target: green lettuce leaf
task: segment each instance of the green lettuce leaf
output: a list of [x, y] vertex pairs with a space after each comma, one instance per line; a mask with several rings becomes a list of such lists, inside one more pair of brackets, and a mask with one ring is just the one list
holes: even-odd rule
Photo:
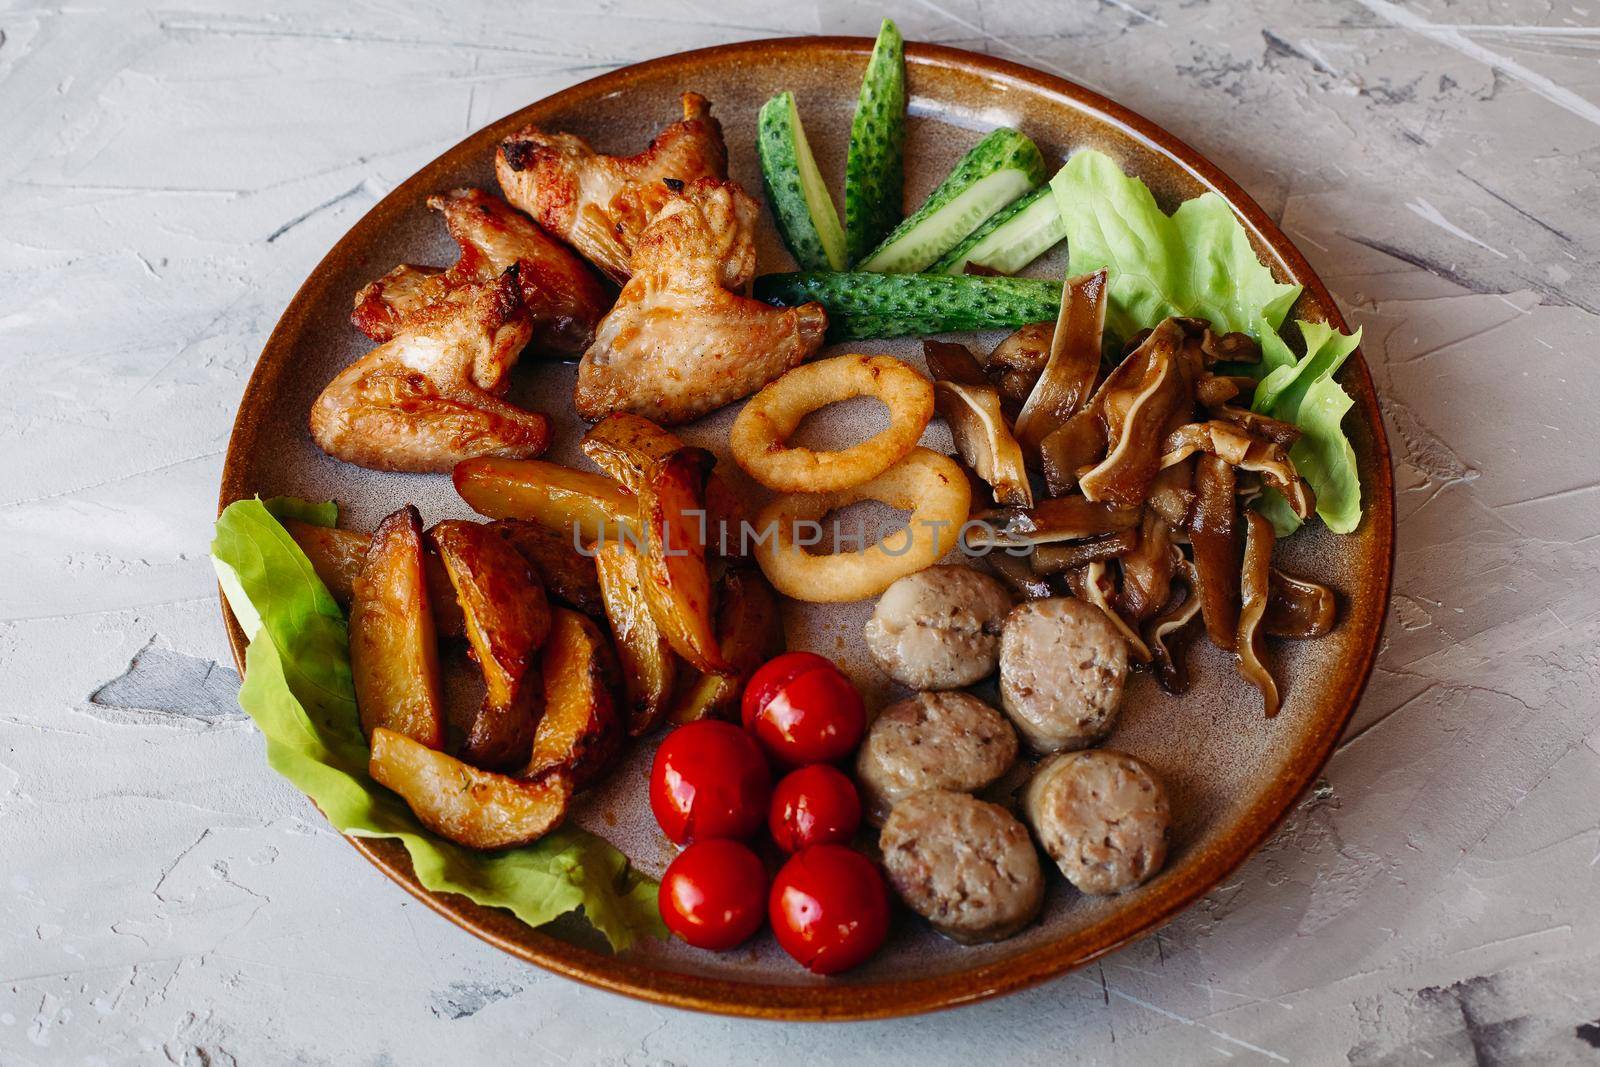
[[1066, 228], [1070, 275], [1106, 268], [1110, 271], [1108, 325], [1123, 339], [1172, 315], [1202, 317], [1223, 331], [1253, 333], [1259, 319], [1276, 331], [1299, 294], [1300, 286], [1277, 283], [1257, 258], [1245, 231], [1225, 201], [1212, 192], [1184, 202], [1171, 217], [1161, 211], [1143, 180], [1126, 175], [1110, 158], [1095, 150], [1077, 151], [1050, 183]]
[[[1351, 532], [1360, 521], [1360, 488], [1354, 453], [1340, 426], [1352, 402], [1332, 376], [1359, 344], [1360, 332], [1347, 336], [1322, 323], [1299, 322], [1307, 354], [1297, 359], [1278, 332], [1301, 287], [1279, 283], [1257, 257], [1244, 228], [1225, 201], [1211, 192], [1184, 202], [1170, 217], [1160, 209], [1147, 186], [1100, 152], [1086, 150], [1075, 153], [1050, 184], [1067, 233], [1070, 275], [1105, 268], [1109, 271], [1108, 327], [1123, 339], [1174, 314], [1208, 319], [1217, 330], [1248, 333], [1262, 345], [1260, 365], [1230, 365], [1222, 369], [1259, 378], [1253, 409], [1299, 426], [1304, 436], [1288, 453], [1317, 496], [1317, 511], [1332, 531]], [[1280, 495], [1267, 490], [1259, 505], [1282, 537], [1300, 525]]]
[[[1259, 382], [1251, 406], [1256, 411], [1297, 425], [1303, 436], [1289, 449], [1289, 458], [1317, 495], [1316, 512], [1333, 532], [1348, 533], [1355, 529], [1361, 518], [1360, 489], [1354, 451], [1342, 428], [1342, 420], [1354, 403], [1333, 377], [1360, 342], [1361, 330], [1346, 336], [1326, 324], [1296, 320], [1307, 348], [1306, 354], [1290, 364], [1277, 363]], [[1279, 537], [1296, 531], [1301, 522], [1278, 492], [1265, 490], [1258, 509], [1271, 520]]]
[[268, 764], [314, 801], [334, 828], [352, 836], [399, 838], [411, 856], [419, 881], [430, 890], [459, 893], [482, 905], [504, 907], [536, 927], [577, 909], [619, 951], [641, 936], [666, 936], [656, 905], [656, 883], [632, 870], [625, 856], [602, 839], [578, 828], [561, 828], [531, 846], [490, 854], [467, 849], [427, 832], [399, 797], [375, 783], [368, 774], [368, 748], [356, 712], [344, 616], [300, 549], [274, 517], [273, 512], [331, 526], [337, 515], [335, 507], [279, 498], [271, 501], [245, 500], [229, 505], [217, 522], [212, 556], [231, 608], [251, 637], [239, 702], [266, 737]]

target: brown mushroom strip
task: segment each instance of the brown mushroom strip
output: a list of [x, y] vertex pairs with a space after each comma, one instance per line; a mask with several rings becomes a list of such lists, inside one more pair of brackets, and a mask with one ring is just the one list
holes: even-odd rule
[[1002, 411], [998, 394], [991, 386], [962, 385], [938, 380], [935, 384], [935, 410], [948, 424], [956, 448], [962, 460], [992, 488], [994, 500], [1001, 505], [1032, 507], [1034, 501], [1021, 447], [1013, 436]]
[[1081, 567], [1093, 562], [1119, 557], [1135, 550], [1139, 539], [1138, 531], [1130, 529], [1121, 532], [1081, 542], [1041, 545], [1034, 550], [1031, 566], [1035, 574], [1051, 574]]
[[1170, 526], [1159, 514], [1146, 508], [1138, 535], [1137, 545], [1129, 552], [1120, 556], [1121, 588], [1116, 601], [1120, 610], [1132, 621], [1141, 622], [1156, 614], [1169, 598], [1172, 579], [1181, 551], [1173, 544]]
[[1191, 380], [1180, 364], [1183, 331], [1171, 318], [1159, 325], [1144, 346], [1108, 377], [1093, 402], [1105, 423], [1109, 450], [1104, 460], [1079, 478], [1078, 484], [1086, 499], [1141, 506], [1151, 484], [1162, 465], [1162, 437], [1170, 420], [1193, 403]]
[[1193, 459], [1162, 469], [1152, 484], [1147, 504], [1173, 528], [1187, 528], [1190, 523], [1196, 499], [1193, 487], [1194, 477]]
[[985, 373], [999, 392], [1013, 419], [1033, 390], [1049, 358], [1055, 329], [1055, 322], [1039, 322], [1024, 325], [1006, 338], [993, 350], [984, 366]]
[[1135, 528], [1141, 519], [1139, 509], [1092, 503], [1077, 495], [1046, 499], [1029, 508], [999, 508], [979, 513], [974, 517], [988, 528], [970, 529], [967, 544], [977, 547], [1034, 545], [1091, 538]]
[[1232, 466], [1259, 474], [1264, 482], [1282, 493], [1293, 511], [1302, 519], [1309, 519], [1315, 507], [1315, 498], [1306, 482], [1300, 478], [1284, 447], [1276, 442], [1255, 437], [1235, 425], [1217, 420], [1182, 425], [1166, 437], [1160, 462], [1163, 467], [1177, 463], [1200, 451], [1222, 458]]
[[1324, 636], [1332, 630], [1336, 617], [1336, 598], [1328, 587], [1292, 576], [1274, 567], [1270, 579], [1267, 608], [1262, 623], [1262, 629], [1270, 636], [1297, 639], [1304, 639]]
[[989, 553], [986, 558], [991, 568], [1004, 584], [1020, 597], [1030, 600], [1051, 598], [1058, 595], [1046, 579], [1034, 573], [1029, 561], [1031, 557], [1017, 556], [1003, 550]]
[[1129, 657], [1140, 663], [1151, 663], [1151, 652], [1138, 631], [1126, 621], [1110, 602], [1115, 590], [1106, 561], [1093, 561], [1083, 569], [1082, 598], [1100, 608], [1129, 643]]
[[995, 502], [1005, 505], [1032, 507], [1033, 495], [1021, 451], [1003, 413], [999, 394], [988, 381], [976, 359], [964, 345], [937, 341], [924, 341], [926, 363], [935, 380], [935, 404], [937, 413], [946, 420], [962, 462], [992, 489]]
[[1247, 526], [1240, 588], [1242, 601], [1239, 617], [1235, 648], [1240, 674], [1260, 691], [1264, 702], [1265, 717], [1273, 717], [1279, 709], [1280, 697], [1276, 683], [1264, 662], [1264, 629], [1261, 624], [1267, 609], [1271, 572], [1271, 557], [1275, 536], [1271, 523], [1259, 513], [1251, 511], [1244, 514]]
[[1080, 472], [1091, 468], [1104, 456], [1106, 445], [1105, 426], [1092, 407], [1079, 412], [1040, 442], [1038, 460], [1051, 496], [1062, 496], [1077, 487]]
[[1208, 635], [1217, 648], [1232, 651], [1237, 634], [1240, 597], [1239, 577], [1242, 557], [1241, 531], [1234, 468], [1224, 459], [1206, 453], [1197, 462], [1196, 479], [1197, 498], [1194, 515], [1189, 528], [1196, 574], [1196, 586]]
[[1181, 591], [1180, 598], [1172, 602], [1156, 617], [1144, 624], [1143, 635], [1150, 649], [1152, 670], [1163, 689], [1174, 694], [1182, 694], [1189, 687], [1184, 653], [1185, 649], [1176, 643], [1181, 633], [1200, 613], [1201, 603], [1196, 587], [1194, 564], [1186, 560], [1179, 562], [1173, 581]]
[[1218, 335], [1208, 325], [1202, 336], [1201, 346], [1208, 367], [1220, 362], [1226, 362], [1256, 364], [1261, 361], [1262, 353], [1259, 344], [1249, 334], [1234, 332]]
[[1242, 408], [1226, 405], [1214, 407], [1212, 413], [1218, 418], [1233, 424], [1246, 432], [1287, 447], [1292, 445], [1301, 437], [1301, 430], [1293, 424]]
[[1196, 397], [1199, 403], [1208, 408], [1218, 407], [1239, 396], [1243, 390], [1238, 381], [1231, 377], [1207, 374], [1202, 374], [1196, 385]]
[[1101, 360], [1101, 344], [1107, 305], [1107, 271], [1102, 270], [1067, 280], [1063, 288], [1059, 315], [1051, 343], [1049, 359], [1016, 419], [1015, 433], [1026, 454], [1035, 454], [1041, 441], [1084, 406], [1093, 392]]
[[982, 367], [967, 345], [930, 339], [923, 342], [924, 357], [931, 377], [936, 381], [947, 381], [959, 384], [984, 386], [991, 384]]

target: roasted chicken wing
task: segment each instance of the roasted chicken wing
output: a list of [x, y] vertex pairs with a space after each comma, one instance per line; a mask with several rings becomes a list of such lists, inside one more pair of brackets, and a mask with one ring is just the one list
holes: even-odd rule
[[574, 401], [581, 416], [592, 421], [622, 410], [637, 413], [663, 425], [686, 422], [752, 393], [783, 372], [805, 361], [821, 344], [828, 320], [820, 304], [810, 303], [785, 310], [747, 297], [755, 269], [754, 229], [758, 205], [734, 182], [703, 178], [669, 199], [639, 238], [630, 263], [633, 274], [581, 360]]
[[698, 179], [726, 177], [727, 155], [719, 122], [710, 115], [710, 103], [693, 92], [682, 95], [683, 119], [664, 128], [645, 151], [629, 158], [600, 155], [580, 136], [528, 128], [504, 141], [496, 156], [496, 174], [506, 197], [550, 232], [562, 238], [619, 283], [628, 280], [630, 257], [640, 235], [673, 192]]
[[577, 355], [592, 341], [595, 326], [609, 304], [607, 288], [578, 257], [505, 202], [478, 189], [461, 189], [428, 199], [429, 206], [442, 214], [448, 231], [460, 248], [460, 259], [448, 269], [403, 264], [358, 292], [352, 314], [353, 325], [377, 342], [389, 341], [433, 303], [448, 298], [453, 290], [494, 280], [513, 265], [532, 329], [531, 347], [540, 352]]
[[455, 287], [404, 321], [399, 333], [345, 369], [326, 388], [311, 408], [310, 427], [314, 440], [329, 456], [372, 469], [417, 472], [449, 472], [462, 459], [478, 456], [526, 458], [540, 454], [549, 442], [549, 419], [544, 415], [523, 410], [498, 398], [508, 385], [507, 373], [532, 332], [514, 264], [494, 281]]

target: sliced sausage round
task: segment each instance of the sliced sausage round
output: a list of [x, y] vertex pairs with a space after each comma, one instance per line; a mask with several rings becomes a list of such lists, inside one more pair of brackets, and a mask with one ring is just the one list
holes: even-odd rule
[[1001, 627], [1013, 601], [1004, 586], [993, 577], [962, 565], [936, 566], [899, 579], [885, 590], [864, 629], [865, 644], [875, 661], [889, 677], [910, 688], [926, 690], [952, 689], [971, 684], [994, 672], [999, 651]]
[[1015, 608], [1005, 621], [1000, 650], [1000, 689], [1003, 706], [1029, 745], [1044, 753], [1090, 746], [1108, 735], [1114, 725], [1129, 664], [1126, 640], [1098, 607], [1074, 598], [1053, 598], [1028, 602]]
[[859, 751], [856, 764], [857, 777], [870, 819], [880, 822], [900, 799], [915, 793], [935, 789], [965, 792], [980, 790], [1002, 777], [1017, 759], [1019, 744], [1015, 731], [1004, 716], [984, 702], [962, 691], [923, 693], [886, 707], [873, 723]]
[[1072, 884], [1085, 894], [1102, 895], [1118, 893], [1141, 884], [1159, 870], [1165, 860], [1171, 817], [1165, 789], [1146, 764], [1131, 756], [1107, 749], [1060, 754], [1040, 765], [1023, 794], [1024, 813], [1045, 850]]
[[889, 880], [905, 903], [945, 935], [964, 943], [1000, 940], [1017, 932], [1037, 915], [1043, 899], [1044, 883], [1037, 854], [1026, 829], [1005, 809], [961, 793], [930, 791], [909, 796], [896, 805], [883, 829], [880, 843]]

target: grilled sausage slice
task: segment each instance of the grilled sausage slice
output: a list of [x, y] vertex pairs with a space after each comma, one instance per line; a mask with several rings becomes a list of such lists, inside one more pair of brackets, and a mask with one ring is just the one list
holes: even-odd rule
[[896, 580], [883, 594], [864, 629], [865, 642], [875, 661], [889, 677], [911, 688], [925, 690], [954, 689], [976, 682], [994, 672], [999, 652], [1000, 628], [1013, 601], [1003, 585], [992, 577], [963, 565], [935, 566]]
[[920, 694], [885, 708], [874, 721], [857, 755], [856, 772], [870, 821], [881, 822], [899, 800], [912, 794], [932, 789], [966, 792], [980, 790], [1005, 775], [1017, 758], [1019, 744], [1013, 726], [996, 710], [968, 693], [953, 691]]
[[1009, 938], [1034, 918], [1043, 901], [1043, 879], [1037, 854], [1025, 828], [1007, 810], [959, 792], [930, 791], [909, 796], [896, 805], [883, 829], [880, 841], [889, 880], [905, 903], [948, 937], [965, 944]]
[[1086, 894], [1105, 895], [1122, 892], [1141, 884], [1159, 870], [1165, 860], [1171, 809], [1163, 786], [1146, 765], [1132, 756], [1107, 749], [1061, 754], [1041, 764], [1023, 794], [1024, 814], [1042, 845], [1072, 884]]
[[1046, 753], [1087, 747], [1106, 737], [1114, 725], [1129, 665], [1126, 640], [1098, 607], [1069, 597], [1031, 601], [1015, 608], [1005, 621], [1000, 650], [1000, 688], [1003, 707], [1031, 747]]

